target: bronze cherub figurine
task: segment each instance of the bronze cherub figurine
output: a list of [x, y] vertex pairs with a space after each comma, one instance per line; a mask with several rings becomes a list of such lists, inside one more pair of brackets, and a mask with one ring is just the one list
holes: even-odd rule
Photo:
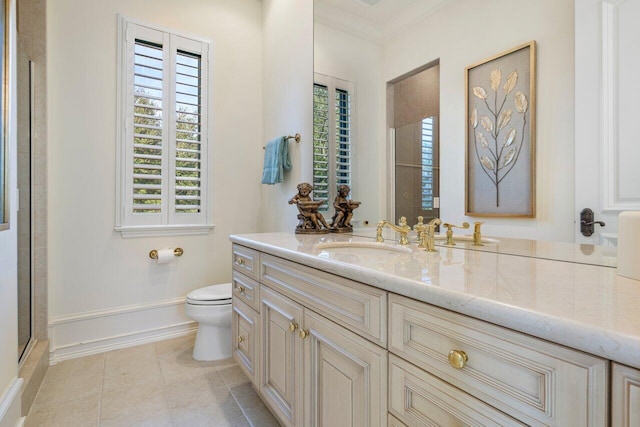
[[290, 204], [296, 204], [299, 212], [298, 217], [299, 222], [295, 230], [295, 234], [316, 234], [327, 233], [330, 229], [323, 216], [318, 210], [324, 201], [314, 201], [309, 194], [313, 191], [313, 186], [307, 182], [297, 185], [298, 193], [287, 202]]
[[350, 192], [350, 187], [347, 185], [340, 185], [338, 189], [338, 195], [335, 199], [334, 203], [335, 213], [332, 219], [332, 225], [330, 231], [339, 233], [350, 232], [354, 231], [350, 221], [353, 215], [353, 211], [360, 206], [361, 202], [346, 199]]

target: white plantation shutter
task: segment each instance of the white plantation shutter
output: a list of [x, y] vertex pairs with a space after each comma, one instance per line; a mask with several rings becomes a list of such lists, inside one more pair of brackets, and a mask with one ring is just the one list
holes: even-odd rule
[[314, 86], [314, 131], [313, 172], [314, 200], [324, 200], [321, 210], [329, 210], [337, 193], [337, 187], [344, 184], [351, 185], [352, 169], [352, 98], [353, 94], [352, 83], [327, 76], [316, 74]]
[[208, 161], [207, 94], [208, 89], [209, 43], [131, 22], [122, 20], [124, 39], [120, 59], [122, 76], [119, 81], [121, 97], [121, 121], [124, 125], [120, 147], [120, 175], [118, 224], [116, 228], [125, 231], [133, 227], [175, 228], [207, 225], [207, 172]]
[[329, 183], [330, 185], [329, 170], [329, 92], [327, 87], [319, 84], [314, 84], [314, 117], [313, 170], [313, 198], [316, 200], [322, 200], [326, 202], [321, 206], [325, 211], [327, 207], [326, 203], [329, 198]]
[[422, 210], [430, 210], [434, 209], [434, 196], [433, 192], [434, 186], [434, 158], [433, 154], [434, 149], [433, 145], [434, 139], [434, 121], [433, 117], [422, 119], [421, 146], [422, 168], [421, 178], [422, 200]]

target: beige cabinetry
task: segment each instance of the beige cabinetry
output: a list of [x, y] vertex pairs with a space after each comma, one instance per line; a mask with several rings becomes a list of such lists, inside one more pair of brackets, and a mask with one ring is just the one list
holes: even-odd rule
[[503, 328], [404, 297], [392, 294], [389, 299], [389, 350], [426, 371], [478, 399], [529, 425], [562, 426], [602, 426], [607, 424], [607, 361], [595, 357]]
[[232, 350], [233, 357], [244, 372], [254, 383], [258, 381], [258, 369], [259, 343], [257, 340], [259, 336], [259, 318], [258, 313], [234, 296], [233, 302], [232, 319]]
[[286, 426], [302, 426], [303, 415], [301, 374], [302, 370], [302, 340], [299, 335], [299, 330], [303, 314], [302, 306], [264, 286], [261, 290], [260, 312], [262, 325], [261, 330], [261, 354], [259, 390], [263, 398], [271, 409]]
[[378, 427], [386, 425], [387, 403], [387, 351], [380, 347], [315, 313], [305, 309], [304, 322], [304, 330], [307, 335], [304, 341], [304, 367], [305, 419], [304, 426], [364, 426]]
[[386, 292], [372, 287], [324, 273], [234, 244], [233, 254], [234, 336], [234, 358], [247, 374], [269, 408], [284, 426], [341, 426], [387, 426], [387, 350], [377, 344], [386, 343]]
[[400, 358], [390, 354], [389, 367], [389, 411], [408, 427], [435, 426], [521, 426], [527, 425], [517, 421], [492, 407], [433, 376]]
[[611, 425], [615, 427], [640, 427], [640, 370], [631, 368], [617, 363], [612, 363], [612, 398], [611, 402], [612, 410], [612, 421]]
[[640, 426], [640, 372], [593, 356], [431, 305], [251, 249], [234, 245], [234, 356], [266, 403], [284, 426], [390, 426], [394, 427], [467, 425], [490, 426]]

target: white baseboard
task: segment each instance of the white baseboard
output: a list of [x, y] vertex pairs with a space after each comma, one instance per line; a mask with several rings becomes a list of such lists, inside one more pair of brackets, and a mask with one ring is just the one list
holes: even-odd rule
[[15, 377], [0, 397], [0, 427], [14, 427], [20, 422], [21, 416], [21, 389], [24, 379]]
[[95, 354], [103, 352], [147, 343], [188, 334], [197, 330], [197, 324], [186, 316], [184, 308], [184, 297], [174, 299], [158, 301], [142, 304], [133, 305], [52, 318], [49, 323], [50, 355], [50, 364], [52, 365], [64, 360]]

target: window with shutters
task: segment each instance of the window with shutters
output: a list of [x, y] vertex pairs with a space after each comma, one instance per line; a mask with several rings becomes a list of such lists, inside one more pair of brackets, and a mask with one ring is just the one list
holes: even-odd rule
[[352, 169], [352, 124], [353, 86], [350, 82], [322, 75], [316, 74], [314, 86], [314, 113], [313, 174], [314, 200], [325, 200], [320, 210], [326, 211], [330, 209], [337, 194], [337, 189], [341, 184], [351, 185]]
[[421, 175], [421, 192], [422, 210], [434, 210], [434, 149], [433, 145], [434, 141], [434, 118], [430, 117], [422, 120], [421, 125], [421, 164], [422, 168]]
[[118, 192], [116, 229], [123, 232], [122, 236], [207, 233], [211, 227], [208, 207], [209, 197], [207, 185], [208, 167], [208, 100], [210, 43], [143, 24], [132, 22], [120, 17], [119, 85], [119, 138], [118, 173], [120, 181]]

